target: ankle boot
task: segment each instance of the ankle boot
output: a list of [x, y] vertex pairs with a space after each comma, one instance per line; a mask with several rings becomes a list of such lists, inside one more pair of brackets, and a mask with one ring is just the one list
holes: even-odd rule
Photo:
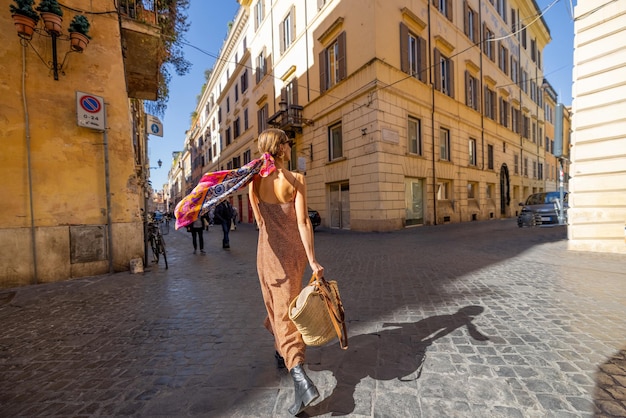
[[295, 397], [294, 404], [288, 409], [291, 414], [295, 416], [302, 412], [309, 404], [319, 397], [319, 393], [317, 389], [306, 373], [301, 364], [299, 364], [290, 370], [290, 373], [294, 381], [294, 385]]

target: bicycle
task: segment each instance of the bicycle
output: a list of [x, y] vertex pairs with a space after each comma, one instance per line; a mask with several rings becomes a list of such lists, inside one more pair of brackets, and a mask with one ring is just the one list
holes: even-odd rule
[[165, 264], [165, 268], [168, 269], [168, 265], [165, 246], [165, 242], [159, 225], [160, 221], [153, 221], [149, 220], [147, 223], [147, 230], [149, 243], [152, 250], [153, 258], [153, 262], [158, 263], [161, 254]]

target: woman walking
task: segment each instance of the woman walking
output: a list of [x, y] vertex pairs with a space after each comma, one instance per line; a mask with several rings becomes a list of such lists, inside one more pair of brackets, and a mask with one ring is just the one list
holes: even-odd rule
[[294, 403], [289, 409], [290, 414], [297, 415], [319, 396], [317, 389], [304, 370], [305, 352], [306, 347], [298, 330], [288, 316], [288, 308], [291, 301], [298, 295], [302, 288], [302, 279], [307, 262], [315, 276], [323, 276], [324, 269], [315, 259], [313, 231], [307, 211], [305, 179], [302, 174], [289, 172], [286, 165], [290, 159], [292, 143], [282, 129], [268, 129], [261, 133], [258, 139], [258, 147], [261, 154], [269, 153], [274, 160], [275, 170], [265, 177], [255, 176], [249, 187], [249, 194], [255, 219], [259, 229], [257, 253], [257, 268], [264, 300], [268, 316], [265, 320], [265, 326], [274, 335], [277, 359], [280, 368], [281, 360], [289, 370], [294, 382], [295, 396]]

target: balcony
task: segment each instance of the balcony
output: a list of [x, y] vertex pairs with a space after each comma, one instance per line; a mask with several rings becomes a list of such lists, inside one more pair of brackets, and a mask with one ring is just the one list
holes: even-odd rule
[[312, 122], [303, 118], [303, 107], [298, 105], [289, 105], [284, 100], [279, 103], [280, 110], [269, 118], [267, 124], [275, 128], [281, 129], [287, 133], [290, 138], [294, 138], [296, 133], [302, 133], [303, 126], [311, 124]]
[[120, 0], [118, 8], [121, 19], [122, 51], [124, 59], [128, 94], [130, 98], [134, 98], [153, 101], [157, 99], [159, 82], [161, 60], [160, 53], [162, 49], [161, 40], [161, 30], [157, 23], [156, 2], [144, 0]]

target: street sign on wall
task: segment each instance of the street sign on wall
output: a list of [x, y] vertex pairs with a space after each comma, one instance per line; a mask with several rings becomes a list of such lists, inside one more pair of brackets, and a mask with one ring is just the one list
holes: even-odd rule
[[161, 122], [158, 117], [154, 116], [155, 115], [146, 114], [146, 133], [152, 135], [163, 137], [163, 126]]
[[77, 91], [76, 96], [77, 102], [76, 106], [77, 112], [77, 123], [79, 126], [101, 131], [105, 131], [105, 119], [104, 98], [97, 96], [91, 94]]

